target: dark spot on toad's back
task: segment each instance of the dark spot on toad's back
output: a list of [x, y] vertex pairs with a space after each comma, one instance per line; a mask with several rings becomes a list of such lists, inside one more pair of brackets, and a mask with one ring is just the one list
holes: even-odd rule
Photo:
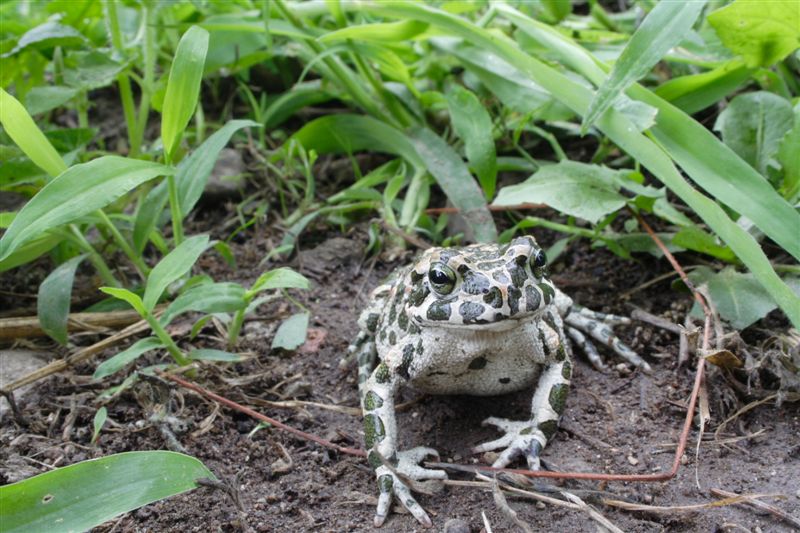
[[556, 420], [548, 420], [542, 422], [538, 424], [538, 428], [542, 433], [548, 441], [553, 437], [557, 430], [558, 424]]
[[518, 288], [522, 287], [527, 278], [527, 274], [523, 264], [522, 266], [517, 264], [517, 260], [507, 262], [506, 266], [508, 271], [511, 276], [511, 281], [513, 285]]
[[544, 331], [540, 328], [538, 332], [539, 339], [542, 344], [543, 348], [544, 354], [548, 358], [551, 352], [551, 351], [546, 339], [546, 337]]
[[449, 319], [451, 314], [451, 309], [450, 304], [453, 300], [437, 300], [430, 305], [427, 311], [427, 317], [429, 320], [440, 321], [444, 321]]
[[572, 366], [569, 360], [565, 360], [562, 366], [562, 377], [565, 379], [569, 380], [571, 376]]
[[409, 373], [408, 371], [413, 360], [414, 348], [413, 344], [407, 344], [403, 349], [403, 355], [402, 360], [400, 364], [397, 369], [398, 374], [408, 381], [409, 378]]
[[419, 307], [423, 302], [430, 292], [429, 288], [423, 283], [419, 283], [421, 284], [416, 285], [410, 294], [408, 300], [413, 306]]
[[539, 292], [535, 288], [531, 286], [527, 286], [525, 290], [526, 296], [526, 308], [529, 312], [538, 309], [540, 305], [541, 301], [541, 297]]
[[555, 384], [550, 391], [549, 396], [549, 402], [553, 410], [559, 415], [563, 412], [565, 405], [568, 392], [568, 385], [562, 383], [560, 384]]
[[471, 370], [479, 370], [485, 368], [488, 362], [484, 356], [480, 356], [473, 359], [469, 364], [468, 368]]
[[478, 323], [478, 317], [484, 312], [484, 306], [474, 302], [463, 302], [459, 308], [459, 312], [462, 317], [464, 323], [467, 324]]
[[378, 313], [370, 313], [367, 318], [366, 323], [366, 328], [370, 333], [374, 333], [377, 329], [378, 322], [380, 317]]
[[488, 304], [497, 309], [501, 308], [503, 304], [502, 295], [501, 291], [497, 287], [493, 287], [483, 296], [483, 301]]
[[516, 315], [519, 311], [519, 301], [521, 297], [522, 293], [520, 290], [515, 287], [511, 286], [508, 289], [508, 301], [511, 313], [511, 315]]
[[462, 286], [465, 293], [475, 295], [480, 294], [484, 294], [490, 289], [490, 281], [485, 275], [479, 272], [471, 271], [467, 271], [463, 276], [463, 282]]
[[374, 375], [377, 382], [382, 384], [388, 382], [390, 378], [390, 372], [388, 366], [382, 362], [376, 368]]
[[406, 331], [408, 327], [408, 323], [409, 321], [408, 316], [404, 308], [400, 313], [398, 317], [398, 326], [404, 331]]
[[397, 338], [396, 333], [393, 329], [389, 334], [389, 344], [391, 345], [395, 345], [397, 341]]
[[540, 283], [537, 285], [544, 295], [545, 305], [547, 305], [551, 302], [555, 295], [555, 291], [551, 285], [547, 283]]
[[499, 383], [504, 384], [509, 384], [511, 380], [511, 378], [507, 377], [502, 377], [504, 378], [499, 378]]

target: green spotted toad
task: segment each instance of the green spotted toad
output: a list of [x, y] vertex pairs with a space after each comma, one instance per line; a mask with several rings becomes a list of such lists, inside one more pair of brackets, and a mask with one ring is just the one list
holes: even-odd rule
[[437, 455], [431, 448], [419, 447], [404, 451], [398, 451], [394, 396], [401, 385], [408, 384], [425, 393], [440, 394], [496, 395], [526, 389], [533, 391], [530, 419], [517, 421], [492, 417], [484, 421], [506, 433], [500, 438], [473, 448], [476, 453], [502, 449], [493, 465], [500, 468], [523, 456], [532, 470], [540, 468], [539, 454], [558, 429], [558, 421], [564, 409], [571, 376], [571, 348], [567, 336], [578, 344], [596, 366], [603, 366], [596, 349], [584, 333], [611, 347], [617, 354], [634, 365], [649, 371], [649, 365], [616, 337], [609, 325], [630, 323], [627, 318], [594, 312], [579, 306], [552, 284], [547, 275], [545, 253], [530, 236], [516, 238], [509, 245], [479, 244], [458, 248], [434, 248], [426, 250], [413, 264], [398, 269], [388, 281], [373, 291], [370, 306], [359, 316], [360, 333], [350, 348], [359, 365], [359, 386], [368, 459], [376, 474], [380, 493], [374, 522], [377, 527], [384, 523], [394, 496], [423, 526], [431, 526], [431, 520], [398, 474], [414, 480], [447, 478], [444, 471], [424, 468], [418, 464], [428, 455]]

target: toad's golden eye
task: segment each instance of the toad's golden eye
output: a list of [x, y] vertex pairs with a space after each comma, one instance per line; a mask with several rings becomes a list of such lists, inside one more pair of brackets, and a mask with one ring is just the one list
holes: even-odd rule
[[438, 293], [444, 295], [451, 293], [455, 285], [456, 276], [454, 271], [446, 265], [439, 263], [432, 265], [428, 273], [428, 276], [433, 289]]
[[531, 256], [530, 261], [531, 269], [535, 276], [541, 278], [545, 274], [545, 270], [547, 263], [547, 259], [546, 255], [544, 251], [540, 249], [536, 253]]

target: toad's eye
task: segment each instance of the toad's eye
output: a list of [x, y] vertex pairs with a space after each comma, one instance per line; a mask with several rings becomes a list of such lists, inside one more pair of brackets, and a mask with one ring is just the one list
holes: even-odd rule
[[449, 294], [453, 289], [455, 285], [455, 281], [456, 277], [454, 271], [449, 267], [443, 264], [433, 264], [428, 273], [429, 279], [434, 290], [438, 293], [444, 295]]
[[542, 250], [538, 250], [532, 257], [531, 255], [530, 263], [533, 273], [538, 277], [542, 277], [544, 273], [545, 268], [547, 264], [547, 258], [545, 252]]

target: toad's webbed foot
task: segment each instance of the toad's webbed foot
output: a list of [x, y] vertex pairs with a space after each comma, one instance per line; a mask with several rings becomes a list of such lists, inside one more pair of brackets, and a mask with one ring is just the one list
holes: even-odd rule
[[601, 313], [573, 304], [567, 315], [563, 317], [566, 327], [566, 332], [587, 356], [592, 364], [599, 370], [603, 370], [607, 367], [602, 361], [594, 344], [587, 338], [586, 333], [601, 343], [609, 347], [624, 360], [646, 372], [651, 372], [651, 366], [634, 351], [619, 339], [610, 326], [615, 325], [624, 325], [632, 323], [629, 318], [610, 314]]
[[546, 444], [548, 440], [544, 433], [540, 430], [530, 421], [515, 421], [494, 417], [484, 420], [483, 425], [493, 425], [506, 433], [503, 437], [484, 443], [473, 448], [473, 453], [480, 453], [505, 448], [491, 466], [498, 468], [504, 468], [518, 457], [524, 456], [530, 470], [540, 470], [540, 453]]
[[411, 494], [411, 490], [402, 478], [404, 477], [414, 481], [447, 479], [447, 474], [442, 470], [427, 469], [418, 465], [426, 456], [435, 456], [438, 460], [438, 454], [433, 448], [417, 447], [412, 449], [396, 452], [396, 464], [393, 471], [385, 465], [378, 466], [375, 470], [380, 491], [374, 523], [375, 527], [380, 527], [384, 522], [389, 512], [394, 495], [405, 508], [425, 527], [432, 527], [432, 523], [427, 513], [417, 502]]

